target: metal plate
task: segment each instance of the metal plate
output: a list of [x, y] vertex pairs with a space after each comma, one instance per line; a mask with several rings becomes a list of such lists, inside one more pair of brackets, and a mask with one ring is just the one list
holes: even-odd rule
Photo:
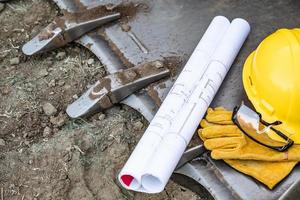
[[[125, 22], [131, 27], [131, 31], [123, 32], [120, 23], [105, 27], [102, 31], [97, 30], [81, 38], [78, 42], [84, 45], [96, 54], [106, 67], [107, 71], [111, 73], [121, 68], [164, 58], [174, 58], [183, 62], [174, 63], [178, 67], [174, 70], [179, 72], [200, 39], [212, 18], [217, 15], [223, 15], [231, 19], [238, 17], [244, 18], [251, 24], [252, 30], [249, 37], [232, 67], [211, 106], [224, 106], [230, 110], [243, 100], [247, 100], [241, 81], [242, 66], [246, 58], [265, 37], [279, 28], [292, 28], [300, 24], [299, 12], [300, 8], [300, 1], [294, 0], [253, 0], [249, 1], [227, 0], [222, 1], [186, 0], [162, 0], [150, 1], [143, 0], [139, 1], [129, 1], [143, 5], [142, 9], [138, 10]], [[194, 179], [201, 184], [217, 199], [278, 199], [286, 190], [293, 191], [290, 187], [299, 177], [300, 170], [299, 166], [295, 168], [288, 178], [271, 191], [261, 184], [248, 177], [237, 172], [221, 161], [212, 160], [204, 153], [201, 157], [183, 166], [178, 172]], [[149, 121], [158, 107], [154, 102], [158, 103], [163, 99], [171, 85], [170, 82], [165, 88], [156, 86], [155, 90], [160, 99], [150, 97], [146, 91], [129, 97], [123, 102], [141, 112]], [[119, 3], [120, 1], [72, 0], [54, 0], [60, 8], [72, 11], [95, 7], [100, 4], [115, 2]], [[204, 167], [202, 161], [207, 161]], [[191, 184], [189, 188], [194, 188]]]

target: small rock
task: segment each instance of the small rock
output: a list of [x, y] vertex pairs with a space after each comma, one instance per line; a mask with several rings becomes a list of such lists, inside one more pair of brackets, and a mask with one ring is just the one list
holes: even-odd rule
[[163, 63], [160, 61], [156, 61], [153, 63], [155, 67], [159, 69], [163, 67]]
[[24, 143], [27, 147], [28, 146], [30, 145], [30, 141], [26, 140], [25, 139]]
[[62, 86], [66, 83], [62, 80], [59, 80], [58, 83], [59, 86]]
[[16, 65], [12, 65], [11, 67], [11, 71], [14, 71], [16, 69]]
[[78, 99], [79, 98], [77, 94], [76, 94], [71, 97], [74, 99]]
[[48, 84], [49, 87], [55, 87], [56, 85], [56, 80], [54, 79], [52, 79]]
[[98, 118], [100, 121], [105, 119], [106, 115], [105, 117], [105, 114], [100, 114]]
[[7, 52], [3, 52], [5, 53], [0, 54], [0, 58], [2, 59], [8, 56], [9, 53]]
[[0, 90], [0, 94], [1, 93], [4, 95], [8, 95], [10, 93], [10, 89], [6, 87], [7, 88], [2, 88], [4, 89]]
[[89, 84], [85, 87], [88, 89], [89, 89], [94, 85], [90, 84]]
[[47, 127], [47, 123], [43, 122], [42, 121], [40, 125], [42, 126], [40, 127], [46, 128]]
[[87, 64], [90, 65], [94, 64], [94, 60], [95, 59], [91, 58], [87, 60]]
[[28, 163], [30, 165], [34, 164], [33, 163], [33, 160], [29, 160]]
[[49, 66], [49, 71], [52, 70], [54, 69], [51, 67], [53, 65], [53, 61], [51, 60], [46, 60], [45, 63], [46, 66]]
[[61, 60], [62, 60], [66, 57], [66, 53], [64, 52], [60, 52], [56, 55], [56, 59]]
[[143, 123], [140, 121], [138, 121], [133, 124], [133, 129], [136, 130], [141, 130], [143, 127]]
[[124, 32], [128, 32], [132, 29], [131, 28], [128, 24], [123, 24], [122, 23], [121, 28]]
[[33, 90], [33, 88], [29, 87], [25, 89], [27, 90], [25, 91], [32, 92]]
[[66, 162], [68, 162], [72, 160], [72, 153], [70, 151], [66, 151], [65, 155], [63, 156], [63, 160]]
[[57, 134], [59, 131], [59, 129], [57, 128], [53, 128], [53, 134]]
[[71, 85], [65, 85], [64, 88], [66, 90], [70, 90], [72, 88]]
[[63, 126], [65, 123], [67, 118], [64, 114], [60, 113], [57, 117], [51, 117], [50, 120], [51, 123], [56, 126], [59, 127]]
[[6, 144], [4, 140], [2, 139], [0, 139], [0, 146], [5, 146]]
[[38, 76], [40, 77], [44, 77], [48, 76], [49, 73], [48, 72], [46, 69], [41, 69], [39, 72]]
[[50, 136], [52, 131], [50, 127], [46, 126], [43, 132], [43, 137], [49, 137]]
[[110, 11], [114, 10], [117, 6], [117, 4], [110, 3], [105, 5], [106, 10]]
[[16, 58], [12, 58], [10, 61], [10, 65], [11, 65], [14, 66], [12, 65], [17, 65], [21, 62], [20, 61], [19, 57], [14, 57]]
[[23, 134], [23, 138], [26, 138], [28, 136], [28, 132], [26, 132]]
[[5, 8], [5, 4], [1, 3], [0, 4], [0, 11], [1, 13], [4, 9]]
[[51, 103], [48, 102], [43, 105], [43, 110], [46, 115], [51, 116], [56, 114], [57, 110]]

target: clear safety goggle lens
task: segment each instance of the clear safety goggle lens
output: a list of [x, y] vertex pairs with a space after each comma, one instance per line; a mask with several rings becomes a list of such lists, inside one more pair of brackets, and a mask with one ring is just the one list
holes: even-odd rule
[[[253, 110], [246, 106], [242, 103], [241, 105], [236, 107], [234, 110], [232, 117], [233, 122], [238, 126], [240, 130], [250, 138], [256, 142], [262, 145], [275, 150], [280, 151], [286, 151], [289, 147], [293, 145], [293, 141], [281, 132], [273, 127], [282, 123], [278, 121], [272, 123], [268, 123], [261, 119], [261, 115]], [[283, 142], [271, 139], [268, 134], [274, 134], [279, 136]]]

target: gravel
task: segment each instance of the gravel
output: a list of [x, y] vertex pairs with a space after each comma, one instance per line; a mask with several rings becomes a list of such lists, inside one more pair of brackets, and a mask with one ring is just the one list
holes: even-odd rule
[[49, 87], [55, 87], [56, 85], [56, 80], [54, 79], [52, 79], [48, 84]]
[[59, 52], [58, 54], [57, 52], [56, 59], [58, 60], [62, 60], [66, 57], [66, 53], [64, 52]]
[[133, 124], [133, 129], [136, 130], [142, 130], [143, 126], [144, 126], [142, 122], [140, 121], [138, 121]]
[[57, 113], [57, 109], [50, 103], [48, 102], [43, 105], [43, 109], [44, 113], [48, 116], [52, 116], [56, 114]]
[[60, 114], [56, 117], [53, 117], [53, 115], [50, 119], [50, 122], [54, 125], [58, 127], [62, 127], [65, 123], [67, 119], [67, 117], [62, 113], [58, 113]]
[[87, 64], [90, 65], [94, 64], [94, 62], [95, 62], [93, 58], [91, 58], [87, 60]]
[[52, 132], [51, 128], [47, 126], [47, 128], [46, 126], [43, 132], [43, 137], [49, 137], [50, 136]]
[[2, 3], [0, 3], [0, 12], [1, 12], [5, 9], [5, 5]]
[[11, 65], [14, 66], [12, 65], [17, 65], [21, 62], [20, 61], [19, 57], [14, 57], [16, 58], [12, 58], [10, 61], [10, 65]]
[[6, 144], [4, 140], [2, 139], [0, 139], [0, 146], [5, 146]]
[[105, 114], [100, 114], [98, 118], [100, 121], [105, 119], [106, 115], [105, 117]]
[[46, 69], [42, 69], [39, 71], [39, 75], [38, 76], [40, 77], [44, 77], [48, 76], [49, 73], [48, 72]]

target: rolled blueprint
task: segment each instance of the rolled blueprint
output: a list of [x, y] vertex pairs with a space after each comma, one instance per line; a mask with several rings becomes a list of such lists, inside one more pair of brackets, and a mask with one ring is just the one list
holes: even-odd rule
[[141, 179], [147, 168], [149, 161], [152, 157], [158, 146], [161, 142], [166, 132], [170, 128], [172, 121], [191, 95], [196, 81], [202, 76], [211, 60], [211, 57], [217, 47], [230, 24], [227, 18], [222, 16], [218, 16], [213, 19], [193, 53], [180, 74], [167, 96], [154, 117], [146, 131], [129, 158], [119, 175], [119, 181], [125, 188], [136, 191], [147, 192], [141, 184]]
[[183, 153], [191, 139], [206, 111], [218, 90], [232, 64], [250, 31], [250, 27], [247, 21], [238, 18], [233, 20], [230, 26], [226, 32], [221, 42], [212, 57], [212, 59], [206, 70], [202, 76], [197, 82], [191, 96], [182, 108], [176, 118], [172, 121], [172, 125], [169, 129], [149, 161], [149, 164], [141, 181], [143, 188], [150, 193], [156, 193], [163, 190], [172, 173], [176, 167]]

